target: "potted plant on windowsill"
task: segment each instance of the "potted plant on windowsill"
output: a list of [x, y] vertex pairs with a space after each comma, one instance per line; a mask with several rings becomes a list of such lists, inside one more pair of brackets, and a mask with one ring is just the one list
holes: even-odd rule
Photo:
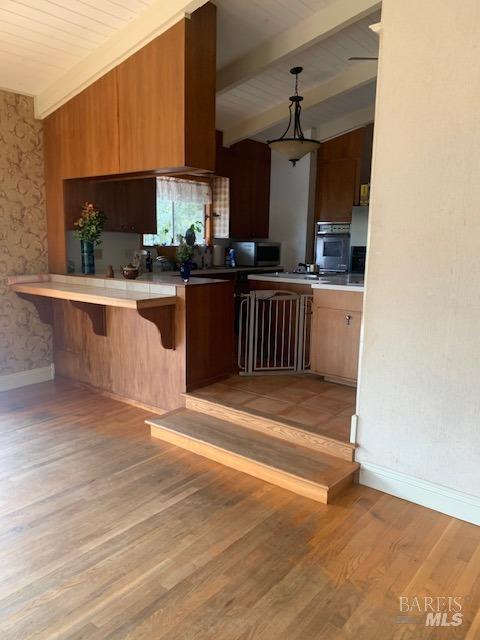
[[176, 253], [177, 260], [180, 265], [180, 276], [184, 282], [189, 282], [192, 266], [192, 260], [194, 253], [194, 248], [196, 240], [196, 236], [195, 232], [200, 232], [202, 229], [202, 222], [195, 222], [187, 228], [185, 235], [179, 234], [177, 235], [178, 245]]
[[101, 244], [101, 237], [106, 219], [105, 213], [92, 203], [85, 202], [82, 209], [80, 218], [73, 223], [76, 229], [74, 233], [75, 238], [80, 240], [81, 246], [82, 273], [87, 274], [95, 274], [95, 268], [94, 247]]

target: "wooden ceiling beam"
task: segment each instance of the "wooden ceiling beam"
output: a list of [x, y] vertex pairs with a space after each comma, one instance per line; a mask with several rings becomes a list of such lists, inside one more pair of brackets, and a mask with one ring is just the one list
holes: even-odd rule
[[218, 71], [217, 76], [217, 93], [220, 94], [238, 85], [259, 74], [272, 65], [293, 54], [297, 53], [334, 34], [379, 9], [382, 3], [377, 0], [337, 0], [289, 29], [269, 39], [254, 49]]
[[[377, 75], [377, 61], [365, 61], [355, 63], [346, 71], [334, 77], [330, 80], [307, 91], [303, 95], [302, 109], [306, 110], [325, 101], [362, 86], [374, 80]], [[243, 139], [252, 137], [284, 121], [288, 121], [288, 102], [285, 102], [243, 121], [223, 131], [223, 142], [225, 146], [229, 146]]]

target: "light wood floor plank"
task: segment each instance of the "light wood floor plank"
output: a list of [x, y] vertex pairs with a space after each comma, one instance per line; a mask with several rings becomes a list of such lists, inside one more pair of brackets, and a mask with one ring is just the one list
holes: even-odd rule
[[[321, 505], [152, 438], [144, 422], [147, 412], [101, 396], [67, 381], [56, 381], [0, 394], [0, 640], [331, 640], [479, 638], [480, 625], [480, 528], [357, 485], [341, 494], [332, 505]], [[426, 628], [422, 625], [397, 624], [399, 595], [419, 596], [459, 595], [465, 598], [464, 624], [454, 629]]]

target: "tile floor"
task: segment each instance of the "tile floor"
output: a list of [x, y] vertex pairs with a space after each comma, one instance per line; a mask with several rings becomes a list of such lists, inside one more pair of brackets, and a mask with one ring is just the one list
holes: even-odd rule
[[312, 374], [303, 374], [299, 375], [270, 375], [249, 377], [236, 375], [224, 381], [197, 390], [194, 394], [256, 413], [282, 419], [290, 422], [307, 430], [326, 435], [342, 441], [349, 441], [350, 433], [350, 420], [355, 411], [356, 389], [326, 382]]

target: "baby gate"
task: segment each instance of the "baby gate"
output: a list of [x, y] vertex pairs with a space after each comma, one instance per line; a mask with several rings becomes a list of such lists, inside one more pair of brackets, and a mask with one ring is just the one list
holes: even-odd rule
[[242, 294], [239, 309], [238, 364], [241, 374], [249, 375], [287, 371], [302, 372], [310, 367], [310, 341], [312, 296], [277, 290], [259, 290], [246, 294]]

